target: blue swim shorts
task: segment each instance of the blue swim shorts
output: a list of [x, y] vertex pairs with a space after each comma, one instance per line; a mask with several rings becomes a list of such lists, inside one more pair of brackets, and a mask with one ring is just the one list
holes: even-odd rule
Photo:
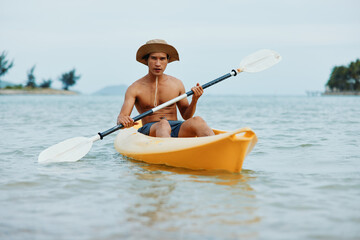
[[[171, 137], [178, 137], [178, 134], [181, 126], [184, 121], [178, 121], [168, 120], [169, 123], [171, 128]], [[142, 133], [146, 135], [149, 135], [151, 126], [158, 122], [152, 122], [145, 124], [145, 125], [138, 129], [138, 132]]]

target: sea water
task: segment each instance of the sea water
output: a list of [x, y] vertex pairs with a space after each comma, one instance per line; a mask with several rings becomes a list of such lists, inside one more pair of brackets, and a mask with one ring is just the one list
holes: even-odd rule
[[258, 143], [246, 159], [241, 173], [196, 171], [148, 164], [126, 159], [116, 152], [113, 146], [115, 133], [94, 144], [91, 150], [82, 160], [72, 163], [38, 164], [37, 159], [40, 152], [50, 146], [68, 138], [79, 136], [89, 137], [114, 126], [123, 101], [123, 96], [81, 96], [0, 96], [0, 239], [215, 239], [360, 239], [360, 97], [349, 97], [209, 96], [205, 95], [199, 100], [196, 114], [202, 116], [213, 128], [229, 130], [247, 126], [255, 131], [259, 139]]

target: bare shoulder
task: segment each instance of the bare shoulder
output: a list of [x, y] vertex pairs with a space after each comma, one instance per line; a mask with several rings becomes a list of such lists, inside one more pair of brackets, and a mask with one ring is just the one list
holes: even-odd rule
[[139, 79], [134, 82], [128, 87], [127, 92], [128, 93], [132, 95], [136, 96], [139, 91], [141, 91], [141, 89], [144, 85], [144, 77]]
[[180, 84], [181, 83], [182, 85], [182, 81], [177, 78], [170, 75], [166, 75], [167, 79], [175, 83]]
[[176, 85], [176, 87], [180, 90], [181, 90], [185, 87], [184, 86], [183, 82], [179, 79], [175, 77], [168, 75], [166, 75], [168, 79], [172, 84]]

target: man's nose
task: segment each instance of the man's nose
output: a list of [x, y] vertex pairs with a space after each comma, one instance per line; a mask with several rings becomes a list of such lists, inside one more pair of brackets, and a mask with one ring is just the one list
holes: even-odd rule
[[155, 66], [160, 66], [161, 64], [160, 65], [160, 60], [158, 58], [155, 63], [157, 65]]

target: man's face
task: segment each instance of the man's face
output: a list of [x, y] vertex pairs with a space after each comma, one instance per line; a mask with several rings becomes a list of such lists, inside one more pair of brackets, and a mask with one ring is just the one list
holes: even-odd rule
[[168, 63], [167, 54], [165, 53], [152, 53], [149, 55], [148, 62], [149, 72], [156, 76], [158, 76], [162, 75], [166, 68]]

